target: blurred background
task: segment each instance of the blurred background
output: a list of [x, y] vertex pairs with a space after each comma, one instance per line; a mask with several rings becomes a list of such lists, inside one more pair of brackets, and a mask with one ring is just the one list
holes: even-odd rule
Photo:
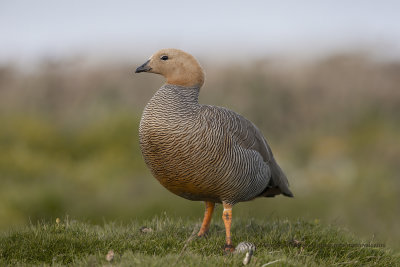
[[[44, 219], [49, 220], [65, 216], [94, 223], [105, 221], [129, 222], [134, 219], [145, 219], [161, 214], [202, 220], [203, 203], [184, 200], [168, 192], [153, 178], [143, 162], [138, 143], [138, 125], [143, 107], [164, 81], [156, 75], [134, 74], [134, 69], [148, 59], [158, 49], [170, 47], [182, 49], [196, 56], [206, 71], [206, 85], [201, 89], [200, 102], [227, 107], [241, 113], [258, 125], [269, 141], [278, 161], [288, 176], [295, 198], [260, 199], [236, 205], [234, 215], [246, 218], [276, 219], [301, 217], [317, 222], [338, 224], [366, 238], [372, 238], [392, 246], [400, 247], [400, 161], [400, 22], [398, 1], [257, 1], [200, 1], [196, 3], [172, 1], [0, 1], [0, 231]], [[213, 220], [220, 220], [220, 206]]]

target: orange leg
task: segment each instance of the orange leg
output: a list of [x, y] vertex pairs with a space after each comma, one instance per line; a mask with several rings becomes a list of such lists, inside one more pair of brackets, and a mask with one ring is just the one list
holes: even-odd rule
[[224, 207], [223, 215], [222, 217], [224, 222], [226, 233], [226, 240], [225, 249], [224, 247], [225, 252], [232, 252], [234, 251], [234, 247], [231, 240], [231, 234], [230, 232], [232, 220], [232, 205], [227, 204], [223, 203], [223, 209]]
[[215, 205], [215, 203], [206, 201], [205, 203], [206, 207], [206, 208], [202, 225], [201, 226], [200, 230], [197, 235], [200, 237], [205, 235], [208, 232], [210, 225], [211, 220]]

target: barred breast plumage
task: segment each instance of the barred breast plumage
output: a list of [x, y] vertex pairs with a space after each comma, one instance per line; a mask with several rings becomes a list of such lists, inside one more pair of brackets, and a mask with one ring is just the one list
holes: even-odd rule
[[266, 189], [271, 177], [270, 168], [260, 153], [251, 148], [257, 141], [255, 136], [258, 132], [255, 126], [238, 114], [223, 108], [198, 104], [198, 98], [199, 88], [193, 87], [188, 88], [174, 85], [163, 85], [150, 101], [146, 107], [141, 120], [139, 131], [141, 149], [146, 163], [162, 185], [172, 192], [187, 199], [209, 201], [222, 203], [222, 201], [232, 204], [253, 199]]
[[135, 72], [150, 72], [162, 74], [167, 78], [167, 83], [160, 88], [151, 99], [145, 108], [141, 120], [139, 130], [140, 145], [144, 160], [157, 180], [170, 191], [182, 197], [192, 200], [201, 200], [206, 202], [206, 212], [199, 236], [203, 235], [208, 229], [215, 203], [224, 203], [224, 220], [227, 231], [227, 247], [231, 249], [230, 233], [231, 208], [236, 203], [264, 196], [271, 197], [280, 194], [292, 197], [286, 177], [275, 160], [269, 146], [258, 128], [248, 120], [233, 111], [220, 107], [199, 104], [198, 99], [200, 88], [204, 80], [204, 74], [198, 62], [190, 55], [182, 51], [174, 49], [165, 49], [156, 53], [144, 64], [138, 68]]

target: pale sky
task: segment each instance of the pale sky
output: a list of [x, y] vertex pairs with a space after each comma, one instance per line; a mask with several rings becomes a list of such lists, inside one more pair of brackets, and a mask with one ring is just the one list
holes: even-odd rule
[[0, 62], [16, 59], [21, 61], [39, 59], [43, 57], [60, 57], [79, 54], [93, 57], [128, 58], [138, 56], [147, 57], [160, 48], [174, 47], [209, 58], [218, 57], [225, 58], [264, 55], [289, 52], [308, 53], [344, 49], [371, 48], [388, 56], [400, 56], [400, 1], [337, 0], [249, 1], [177, 1], [173, 0], [165, 1], [146, 0], [134, 1], [113, 1], [99, 0], [95, 1], [59, 0], [0, 0]]

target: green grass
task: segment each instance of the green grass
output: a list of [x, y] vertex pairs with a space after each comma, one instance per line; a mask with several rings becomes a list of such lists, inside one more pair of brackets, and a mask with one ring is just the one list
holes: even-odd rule
[[[107, 223], [101, 225], [94, 225], [67, 219], [59, 223], [53, 222], [42, 222], [22, 228], [10, 230], [0, 235], [0, 265], [52, 265], [97, 266], [110, 264], [106, 261], [106, 255], [109, 250], [115, 251], [115, 256], [110, 265], [121, 266], [241, 266], [244, 255], [224, 255], [222, 248], [224, 244], [224, 229], [221, 221], [215, 218], [207, 238], [193, 239], [181, 255], [181, 251], [187, 240], [198, 225], [199, 221], [195, 221], [171, 218], [164, 215], [148, 221], [134, 221], [129, 224]], [[345, 265], [356, 266], [400, 266], [400, 256], [386, 247], [361, 247], [357, 244], [377, 244], [372, 240], [360, 240], [346, 230], [333, 226], [322, 225], [318, 221], [310, 222], [299, 220], [292, 221], [284, 220], [263, 221], [259, 220], [244, 220], [237, 218], [234, 222], [232, 231], [234, 244], [244, 241], [249, 241], [256, 245], [257, 249], [251, 262], [250, 266], [261, 266], [267, 262], [278, 261], [272, 266], [326, 266], [330, 265], [341, 266]], [[144, 226], [151, 228], [152, 232], [144, 233], [139, 230]]]

